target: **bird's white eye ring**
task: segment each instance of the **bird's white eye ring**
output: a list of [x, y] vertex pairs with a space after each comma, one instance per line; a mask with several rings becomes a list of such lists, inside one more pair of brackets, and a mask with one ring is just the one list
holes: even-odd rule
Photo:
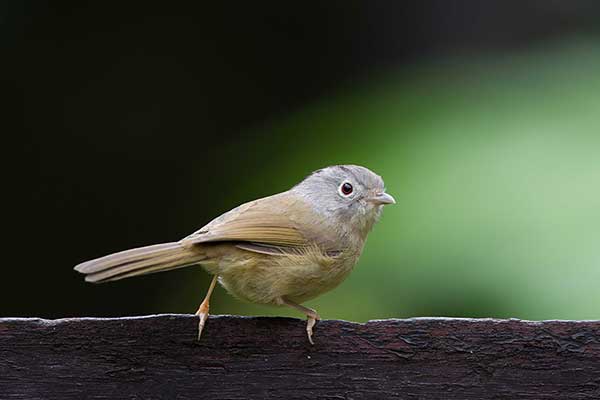
[[352, 184], [346, 181], [341, 184], [339, 188], [339, 191], [342, 196], [346, 197], [352, 194], [353, 192], [353, 188]]

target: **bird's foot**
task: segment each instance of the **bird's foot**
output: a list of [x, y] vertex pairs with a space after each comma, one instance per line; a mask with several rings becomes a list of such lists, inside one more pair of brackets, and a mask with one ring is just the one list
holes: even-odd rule
[[318, 320], [320, 320], [320, 316], [315, 312], [314, 315], [307, 315], [307, 324], [306, 328], [308, 339], [311, 345], [314, 345], [314, 342], [312, 338], [313, 334], [313, 328]]
[[209, 306], [208, 302], [202, 302], [202, 303], [199, 308], [195, 314], [199, 316], [198, 335], [197, 340], [200, 341], [203, 329], [208, 318], [209, 314]]

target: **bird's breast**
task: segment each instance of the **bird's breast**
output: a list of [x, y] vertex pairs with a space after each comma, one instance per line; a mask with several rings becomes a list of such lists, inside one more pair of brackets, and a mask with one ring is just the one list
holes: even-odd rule
[[280, 299], [284, 297], [294, 302], [301, 303], [316, 297], [336, 287], [350, 274], [360, 255], [360, 251], [342, 251], [334, 255], [318, 251], [314, 249], [306, 252], [281, 256], [260, 255], [248, 257], [220, 268], [220, 283], [234, 296], [250, 302], [266, 304], [280, 304]]

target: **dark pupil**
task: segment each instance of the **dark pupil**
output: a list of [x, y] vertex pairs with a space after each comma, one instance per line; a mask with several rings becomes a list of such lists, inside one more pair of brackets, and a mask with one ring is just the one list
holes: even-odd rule
[[346, 195], [348, 195], [352, 193], [353, 189], [352, 185], [349, 183], [344, 183], [342, 186], [342, 193]]

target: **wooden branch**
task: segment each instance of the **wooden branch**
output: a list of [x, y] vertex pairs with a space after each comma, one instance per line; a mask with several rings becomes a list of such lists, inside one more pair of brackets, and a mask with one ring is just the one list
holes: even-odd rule
[[196, 341], [197, 318], [189, 315], [159, 315], [143, 317], [99, 319], [93, 318], [51, 320], [33, 319], [0, 319], [0, 399], [95, 399], [140, 398], [198, 399], [299, 398], [322, 399], [600, 399], [600, 321], [558, 321], [530, 322], [515, 320], [420, 318], [403, 320], [382, 320], [361, 324], [339, 321], [321, 321], [315, 328], [315, 345], [311, 346], [305, 337], [305, 321], [286, 318], [256, 318], [225, 316], [210, 316], [200, 343]]

